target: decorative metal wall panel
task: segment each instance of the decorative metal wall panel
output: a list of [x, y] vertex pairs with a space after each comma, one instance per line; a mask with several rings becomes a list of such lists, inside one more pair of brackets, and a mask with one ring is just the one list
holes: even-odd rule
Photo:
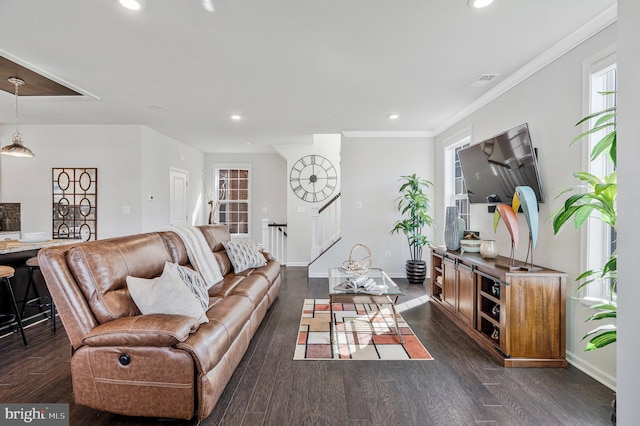
[[54, 239], [78, 239], [86, 241], [97, 240], [97, 168], [52, 168], [53, 218], [53, 230], [52, 234]]

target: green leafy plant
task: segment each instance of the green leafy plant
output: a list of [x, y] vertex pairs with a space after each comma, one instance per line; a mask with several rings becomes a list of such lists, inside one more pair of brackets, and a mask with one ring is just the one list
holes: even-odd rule
[[411, 261], [422, 260], [423, 247], [431, 243], [427, 237], [421, 233], [424, 227], [430, 227], [433, 223], [433, 218], [429, 215], [430, 205], [430, 200], [425, 190], [434, 185], [431, 181], [419, 178], [415, 173], [409, 176], [402, 176], [400, 180], [403, 182], [399, 190], [401, 195], [398, 198], [397, 210], [406, 218], [397, 221], [391, 231], [391, 234], [402, 232], [407, 238], [411, 255]]
[[[552, 214], [554, 234], [558, 234], [567, 222], [573, 219], [574, 228], [579, 229], [593, 213], [601, 220], [616, 230], [617, 210], [616, 202], [617, 190], [617, 174], [615, 170], [617, 153], [616, 108], [612, 107], [587, 116], [578, 122], [577, 126], [593, 119], [597, 119], [592, 128], [574, 138], [573, 143], [597, 132], [603, 131], [607, 133], [594, 145], [589, 159], [593, 161], [602, 155], [607, 155], [613, 163], [614, 171], [603, 177], [599, 177], [587, 172], [577, 172], [572, 175], [582, 182], [562, 192], [556, 199], [572, 191], [577, 192], [567, 198], [562, 206]], [[614, 251], [601, 269], [585, 271], [575, 279], [582, 282], [576, 291], [579, 291], [591, 282], [605, 280], [610, 283], [611, 295], [615, 294], [617, 282], [617, 255]], [[582, 340], [589, 338], [585, 351], [595, 350], [616, 342], [617, 336], [617, 330], [615, 324], [606, 324], [589, 331]], [[594, 304], [590, 307], [597, 312], [590, 316], [586, 321], [594, 321], [617, 317], [617, 303], [613, 300], [606, 300], [589, 297], [582, 299]], [[604, 92], [603, 95], [615, 95], [615, 92]]]

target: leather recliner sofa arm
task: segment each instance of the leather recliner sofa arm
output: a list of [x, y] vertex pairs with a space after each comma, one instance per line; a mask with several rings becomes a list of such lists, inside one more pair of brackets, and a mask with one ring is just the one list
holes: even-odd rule
[[148, 314], [130, 317], [125, 317], [104, 323], [92, 329], [83, 339], [84, 344], [90, 346], [136, 346], [169, 347], [185, 341], [189, 336], [192, 329], [198, 325], [198, 319], [179, 315]]

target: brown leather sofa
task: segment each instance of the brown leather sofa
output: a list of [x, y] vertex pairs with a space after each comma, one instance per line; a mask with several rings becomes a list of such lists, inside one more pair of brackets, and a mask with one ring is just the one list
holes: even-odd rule
[[40, 267], [72, 345], [71, 370], [75, 403], [99, 410], [126, 415], [165, 418], [191, 419], [195, 414], [201, 421], [210, 414], [248, 346], [259, 325], [278, 294], [281, 282], [280, 265], [266, 253], [267, 265], [235, 274], [221, 242], [231, 240], [227, 229], [219, 225], [200, 226], [225, 278], [209, 290], [208, 323], [201, 324], [193, 334], [189, 332], [193, 320], [179, 315], [141, 314], [127, 291], [126, 276], [153, 278], [161, 275], [166, 261], [189, 266], [186, 248], [178, 235], [172, 232], [157, 232], [41, 249], [38, 256]]

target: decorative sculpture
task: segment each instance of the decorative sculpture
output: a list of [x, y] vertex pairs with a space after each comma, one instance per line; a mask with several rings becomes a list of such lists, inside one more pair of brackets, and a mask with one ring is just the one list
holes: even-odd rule
[[[362, 244], [355, 244], [351, 249], [349, 255], [349, 259], [344, 261], [342, 267], [346, 271], [350, 271], [357, 275], [366, 275], [370, 271], [372, 264], [371, 250], [366, 245]], [[359, 260], [354, 260], [354, 253], [357, 251], [364, 252], [364, 256]]]
[[511, 206], [504, 204], [498, 204], [494, 213], [493, 227], [495, 232], [497, 231], [497, 227], [501, 218], [505, 223], [511, 237], [511, 248], [509, 265], [505, 265], [496, 263], [496, 266], [508, 269], [520, 269], [515, 266], [515, 261], [514, 256], [519, 244], [519, 224], [516, 215]]
[[[526, 258], [525, 259], [525, 268], [531, 271], [540, 270], [540, 268], [533, 265], [533, 250], [535, 249], [538, 235], [538, 216], [539, 216], [536, 196], [532, 188], [528, 186], [519, 186], [515, 188], [515, 192], [512, 203], [513, 212], [516, 213], [521, 205], [529, 230], [529, 238]], [[531, 252], [531, 259], [528, 265], [527, 264]]]
[[[496, 266], [506, 268], [511, 270], [524, 269], [531, 271], [536, 271], [541, 269], [533, 265], [533, 252], [536, 246], [539, 228], [538, 207], [536, 196], [532, 188], [528, 186], [516, 186], [511, 207], [505, 204], [497, 204], [494, 216], [494, 232], [496, 232], [499, 221], [502, 218], [510, 232], [512, 244], [509, 265], [502, 265], [497, 263]], [[516, 267], [514, 256], [519, 244], [519, 225], [516, 214], [521, 206], [529, 229], [529, 233], [527, 253], [523, 266]]]

